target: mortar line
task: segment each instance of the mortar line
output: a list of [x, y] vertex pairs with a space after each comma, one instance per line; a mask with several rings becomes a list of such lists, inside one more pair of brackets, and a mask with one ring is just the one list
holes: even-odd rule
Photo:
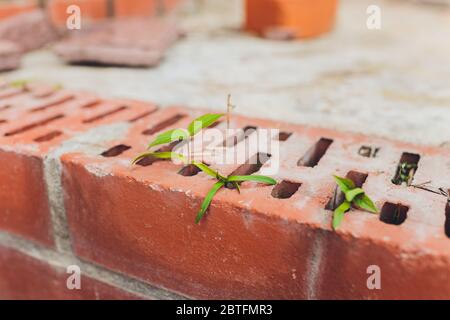
[[310, 300], [317, 300], [320, 295], [319, 294], [320, 283], [322, 280], [321, 274], [323, 261], [326, 254], [326, 242], [325, 231], [318, 229], [315, 230], [316, 235], [313, 240], [313, 242], [310, 255], [309, 254], [305, 278], [306, 279], [307, 299]]
[[63, 274], [69, 265], [76, 265], [80, 267], [82, 275], [127, 292], [147, 299], [170, 300], [185, 300], [190, 298], [163, 288], [159, 288], [136, 279], [123, 275], [100, 266], [89, 263], [81, 260], [72, 253], [66, 252], [59, 252], [46, 247], [41, 246], [30, 241], [23, 239], [4, 231], [0, 231], [0, 246], [15, 250], [39, 261], [56, 269], [62, 269]]

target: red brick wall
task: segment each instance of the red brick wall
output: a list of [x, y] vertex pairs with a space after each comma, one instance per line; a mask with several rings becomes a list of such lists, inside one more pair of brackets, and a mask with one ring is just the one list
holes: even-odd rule
[[[302, 185], [289, 199], [274, 198], [273, 187], [244, 183], [240, 194], [233, 190], [222, 190], [217, 194], [205, 219], [200, 225], [194, 224], [194, 218], [213, 180], [202, 173], [188, 177], [178, 173], [183, 166], [161, 160], [146, 166], [130, 166], [130, 159], [145, 148], [150, 139], [162, 130], [185, 126], [203, 111], [178, 107], [159, 109], [153, 104], [127, 100], [102, 99], [93, 94], [37, 85], [26, 86], [26, 90], [0, 85], [0, 298], [167, 298], [180, 297], [165, 290], [196, 298], [243, 298], [310, 299], [450, 298], [450, 247], [446, 219], [447, 201], [446, 197], [415, 188], [395, 185], [391, 181], [404, 152], [421, 155], [414, 182], [432, 181], [435, 186], [450, 190], [450, 152], [445, 149], [405, 144], [378, 138], [236, 116], [231, 123], [235, 127], [277, 128], [292, 134], [280, 146], [281, 170], [274, 176], [278, 182], [291, 181]], [[368, 176], [362, 186], [382, 210], [381, 216], [354, 209], [346, 214], [342, 225], [336, 232], [331, 229], [332, 212], [325, 209], [336, 187], [332, 174], [344, 176], [352, 170]], [[80, 263], [84, 286], [80, 292], [67, 291], [65, 267]], [[367, 268], [373, 264], [381, 268], [382, 290], [372, 290], [367, 287]], [[390, 207], [398, 204], [408, 207], [406, 219], [400, 226], [390, 223]], [[375, 158], [363, 157], [359, 151], [363, 145], [380, 148]], [[308, 152], [321, 138], [332, 141], [327, 150]], [[128, 146], [120, 152], [106, 158], [104, 152], [119, 145]], [[306, 154], [315, 155], [314, 168], [299, 160]], [[210, 163], [225, 175], [237, 168]], [[163, 128], [162, 124], [176, 116], [177, 121]], [[254, 146], [254, 136], [248, 136], [248, 143]]]

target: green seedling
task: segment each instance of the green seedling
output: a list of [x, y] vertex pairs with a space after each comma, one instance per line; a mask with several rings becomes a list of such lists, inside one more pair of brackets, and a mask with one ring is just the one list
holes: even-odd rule
[[196, 217], [195, 221], [197, 224], [201, 221], [208, 209], [214, 197], [219, 190], [224, 187], [230, 185], [234, 186], [240, 194], [240, 183], [247, 181], [252, 181], [269, 185], [277, 184], [275, 179], [266, 176], [258, 175], [234, 176], [230, 176], [226, 177], [215, 171], [205, 164], [195, 161], [189, 162], [185, 156], [174, 152], [155, 152], [153, 153], [148, 153], [140, 155], [133, 160], [133, 164], [137, 163], [140, 160], [148, 156], [152, 156], [159, 159], [178, 159], [182, 161], [186, 164], [192, 164], [208, 175], [218, 180], [213, 186], [206, 196]]
[[[27, 86], [33, 82], [33, 80], [23, 79], [19, 80], [16, 80], [9, 83], [9, 85], [13, 87], [18, 88], [25, 90], [27, 90]], [[53, 86], [54, 90], [59, 90], [63, 89], [63, 85], [59, 83], [60, 84], [56, 84]]]
[[[240, 194], [240, 183], [247, 181], [252, 181], [272, 185], [276, 184], [275, 180], [269, 177], [259, 175], [237, 176], [230, 176], [226, 177], [215, 171], [205, 164], [193, 160], [191, 161], [183, 155], [175, 152], [156, 152], [148, 151], [139, 155], [133, 160], [132, 164], [135, 164], [141, 160], [148, 157], [154, 157], [160, 159], [177, 159], [182, 161], [185, 165], [192, 164], [208, 175], [218, 180], [213, 186], [206, 196], [196, 217], [195, 222], [198, 224], [202, 219], [206, 213], [214, 197], [221, 188], [229, 185], [234, 186]], [[150, 149], [155, 146], [185, 140], [191, 138], [205, 128], [209, 127], [219, 120], [225, 114], [206, 114], [196, 119], [189, 125], [187, 129], [175, 129], [164, 132], [157, 136], [154, 141], [149, 144], [148, 149]]]
[[32, 81], [30, 80], [23, 79], [21, 80], [16, 80], [9, 83], [10, 86], [17, 88], [24, 88]]
[[418, 167], [417, 164], [405, 162], [404, 162], [400, 164], [399, 164], [396, 177], [392, 179], [392, 183], [399, 185], [405, 184], [408, 186], [410, 186], [412, 182], [414, 175], [414, 174]]
[[[206, 114], [192, 121], [189, 125], [187, 129], [172, 129], [167, 131], [160, 134], [148, 145], [147, 150], [149, 150], [154, 147], [157, 146], [170, 143], [177, 141], [181, 141], [189, 139], [193, 137], [203, 129], [207, 128], [216, 123], [225, 114]], [[157, 157], [157, 153], [151, 151], [147, 151], [137, 156], [133, 161], [133, 164], [144, 158], [152, 156]], [[175, 156], [178, 158], [180, 156]]]
[[370, 198], [366, 195], [364, 190], [361, 188], [357, 188], [352, 180], [336, 176], [334, 176], [337, 184], [345, 196], [344, 202], [334, 211], [333, 218], [332, 226], [335, 231], [341, 224], [345, 214], [353, 205], [359, 208], [367, 211], [373, 213], [378, 213], [378, 209]]
[[187, 129], [173, 129], [160, 134], [156, 137], [154, 141], [149, 144], [148, 149], [158, 145], [170, 143], [176, 141], [180, 141], [194, 136], [198, 133], [203, 129], [209, 127], [218, 121], [225, 114], [206, 114], [192, 121], [189, 125]]
[[213, 198], [218, 191], [222, 188], [230, 184], [234, 186], [240, 194], [240, 188], [239, 184], [246, 181], [251, 181], [271, 185], [277, 184], [275, 179], [265, 176], [259, 175], [231, 176], [225, 177], [220, 174], [204, 164], [193, 161], [192, 163], [205, 173], [218, 180], [217, 181], [208, 193], [203, 202], [200, 210], [197, 215], [196, 220], [197, 225], [204, 216], [210, 205]]

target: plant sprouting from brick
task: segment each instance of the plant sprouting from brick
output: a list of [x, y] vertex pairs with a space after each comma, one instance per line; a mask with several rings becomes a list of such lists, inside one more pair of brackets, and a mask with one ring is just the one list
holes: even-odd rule
[[[29, 90], [28, 89], [28, 86], [34, 81], [32, 80], [23, 79], [19, 80], [16, 80], [9, 83], [10, 86], [16, 88], [22, 89], [25, 91]], [[59, 90], [63, 89], [63, 85], [59, 83], [52, 86], [54, 90]]]
[[[252, 181], [272, 185], [276, 184], [275, 180], [269, 177], [258, 175], [236, 176], [231, 176], [225, 177], [218, 172], [212, 169], [207, 165], [203, 163], [188, 159], [184, 155], [174, 152], [156, 152], [148, 151], [137, 156], [132, 163], [135, 164], [141, 160], [148, 157], [152, 157], [160, 159], [176, 159], [180, 160], [186, 165], [190, 164], [195, 166], [208, 175], [218, 180], [213, 186], [206, 196], [196, 217], [196, 223], [198, 224], [204, 216], [208, 209], [214, 197], [221, 188], [231, 185], [240, 193], [240, 183], [247, 181]], [[209, 127], [218, 121], [225, 114], [206, 114], [196, 119], [189, 125], [187, 129], [173, 129], [160, 134], [149, 144], [148, 149], [160, 145], [190, 139], [203, 129]]]
[[351, 206], [353, 205], [361, 209], [368, 211], [372, 213], [378, 213], [378, 209], [370, 198], [366, 195], [364, 190], [361, 188], [357, 188], [352, 180], [344, 178], [338, 176], [334, 176], [337, 184], [345, 196], [343, 203], [334, 211], [333, 218], [332, 227], [336, 230], [340, 225], [343, 219], [346, 212], [350, 210]]
[[197, 215], [196, 220], [197, 225], [201, 220], [205, 214], [210, 205], [213, 198], [218, 191], [222, 188], [230, 184], [234, 186], [240, 194], [240, 188], [239, 184], [245, 181], [252, 181], [269, 185], [273, 185], [277, 182], [272, 178], [266, 176], [258, 175], [235, 176], [231, 176], [225, 177], [210, 168], [204, 164], [193, 161], [192, 164], [196, 165], [202, 171], [218, 180], [211, 189], [208, 193], [203, 202], [200, 210]]
[[[187, 129], [180, 129], [182, 128], [168, 130], [160, 134], [148, 145], [147, 150], [149, 150], [153, 147], [178, 141], [180, 142], [192, 138], [203, 129], [209, 127], [217, 122], [225, 114], [206, 114], [194, 120], [190, 123]], [[133, 165], [134, 164], [143, 159], [152, 156], [156, 158], [167, 159], [171, 158], [165, 158], [166, 155], [176, 154], [164, 152], [161, 155], [159, 152], [147, 151], [137, 156], [133, 161]], [[179, 158], [178, 153], [174, 157]]]
[[23, 79], [21, 80], [16, 80], [9, 83], [10, 86], [17, 88], [26, 88], [26, 86], [32, 81], [24, 79]]
[[412, 182], [414, 174], [418, 167], [417, 164], [405, 162], [403, 162], [399, 164], [398, 169], [398, 173], [394, 179], [392, 179], [392, 183], [399, 185], [405, 184], [408, 186], [410, 186]]
[[[218, 121], [225, 114], [206, 114], [192, 121], [189, 125], [187, 129], [172, 129], [167, 131], [160, 134], [149, 144], [147, 149], [151, 149], [152, 147], [173, 142], [185, 140], [194, 136], [198, 133], [203, 129], [209, 127]], [[144, 153], [142, 156], [146, 157]]]

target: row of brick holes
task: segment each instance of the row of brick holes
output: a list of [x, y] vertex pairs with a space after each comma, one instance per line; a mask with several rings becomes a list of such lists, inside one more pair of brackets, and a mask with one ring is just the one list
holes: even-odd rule
[[[32, 123], [26, 125], [12, 130], [5, 133], [4, 136], [8, 137], [13, 136], [27, 132], [38, 127], [44, 126], [50, 123], [65, 117], [66, 114], [60, 113]], [[91, 124], [123, 111], [124, 111], [130, 108], [126, 105], [122, 105], [117, 107], [95, 116], [87, 119], [83, 120], [83, 124]], [[34, 141], [40, 143], [49, 141], [63, 134], [60, 130], [54, 130], [42, 136], [35, 138]], [[156, 111], [156, 109], [154, 110], [145, 112], [129, 120], [129, 122], [135, 122], [140, 119], [145, 117]], [[82, 108], [93, 108], [101, 103], [98, 101], [96, 102], [90, 102], [85, 104], [80, 107]], [[65, 103], [69, 100], [65, 99], [57, 103], [51, 104], [52, 107]], [[42, 107], [38, 109], [32, 109], [30, 112], [40, 111], [46, 109], [48, 106], [46, 108]], [[7, 123], [7, 120], [0, 120], [0, 124]]]
[[[316, 167], [333, 142], [333, 139], [321, 138], [314, 146], [310, 148], [302, 158], [298, 161], [297, 165], [305, 167]], [[406, 220], [409, 207], [405, 205], [386, 202], [383, 206], [380, 215], [380, 220], [386, 224], [400, 225]], [[234, 171], [231, 175], [249, 175], [258, 172], [263, 165], [270, 159], [271, 155], [262, 153], [258, 153]], [[273, 198], [284, 199], [290, 199], [299, 189], [302, 183], [285, 180], [283, 180], [274, 187], [271, 194]], [[148, 135], [152, 135], [166, 128], [175, 124], [187, 116], [178, 114], [144, 131], [143, 134]], [[223, 146], [232, 146], [248, 138], [257, 128], [252, 126], [248, 126], [243, 129], [243, 133], [237, 136], [232, 137], [223, 142]], [[334, 194], [327, 204], [325, 209], [334, 211], [343, 201], [345, 195], [336, 187]], [[351, 179], [357, 187], [362, 187], [368, 176], [368, 174], [352, 171], [347, 174], [347, 178]], [[115, 157], [132, 148], [122, 144], [113, 147], [101, 154], [103, 157]], [[359, 149], [358, 154], [365, 157], [375, 158], [380, 150], [379, 148], [375, 148], [363, 146]], [[418, 165], [420, 158], [418, 154], [403, 153], [401, 158], [399, 164], [406, 162], [412, 164]], [[187, 165], [180, 170], [179, 174], [185, 176], [194, 176], [201, 172], [199, 168], [193, 165]], [[445, 233], [450, 238], [450, 203], [448, 203], [446, 209], [446, 214]], [[148, 166], [160, 160], [152, 157], [148, 157], [138, 162], [138, 165], [144, 166]], [[179, 142], [178, 141], [161, 148], [157, 152], [166, 152], [171, 151]], [[292, 133], [281, 132], [278, 138], [281, 142], [288, 140]], [[400, 174], [399, 170], [396, 171], [395, 178]], [[228, 188], [234, 188], [230, 184]]]
[[[60, 113], [12, 130], [5, 133], [4, 136], [8, 137], [23, 133], [41, 126], [46, 125], [54, 121], [64, 118], [66, 114]], [[76, 97], [72, 95], [68, 95], [60, 98], [60, 99], [35, 107], [28, 111], [31, 113], [42, 111], [59, 106], [63, 104], [76, 99]], [[82, 121], [85, 124], [93, 123], [128, 109], [130, 107], [123, 105]], [[63, 134], [60, 130], [55, 130], [33, 140], [39, 143], [49, 141]], [[96, 107], [101, 104], [100, 100], [87, 102], [79, 108], [87, 109], [91, 109]], [[157, 110], [153, 110], [129, 120], [130, 122], [134, 122], [156, 111]], [[54, 91], [44, 95], [36, 96], [34, 97], [39, 99], [47, 98], [53, 95], [56, 92]], [[0, 109], [2, 111], [10, 108], [12, 105], [6, 105]], [[8, 123], [8, 121], [0, 118], [0, 125]], [[26, 93], [29, 91], [24, 90], [23, 91], [14, 93], [16, 95]]]

